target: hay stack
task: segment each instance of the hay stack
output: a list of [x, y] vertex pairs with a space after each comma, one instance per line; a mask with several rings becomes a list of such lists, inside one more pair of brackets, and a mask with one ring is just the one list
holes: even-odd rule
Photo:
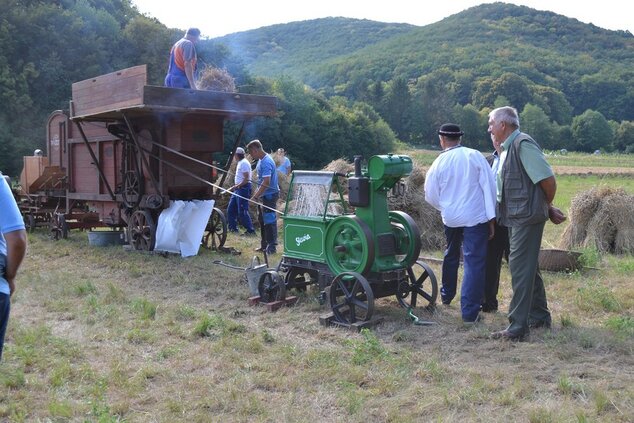
[[236, 92], [235, 80], [228, 72], [226, 69], [221, 69], [210, 66], [208, 66], [199, 71], [198, 88], [202, 90], [218, 91], [223, 92], [229, 92], [231, 93]]
[[400, 210], [410, 215], [418, 225], [421, 232], [421, 245], [423, 250], [435, 250], [444, 248], [446, 244], [446, 239], [444, 233], [444, 228], [440, 212], [435, 209], [425, 201], [424, 187], [425, 177], [425, 169], [415, 163], [412, 172], [405, 180], [405, 191], [403, 196], [390, 196], [388, 200], [390, 210]]
[[[343, 158], [341, 158], [332, 161], [321, 170], [328, 171], [338, 173], [346, 175], [346, 174], [354, 172], [354, 164], [347, 161]], [[348, 195], [348, 190], [347, 181], [340, 177], [339, 179], [339, 183], [342, 189], [344, 195]]]
[[569, 249], [576, 247], [594, 247], [600, 252], [617, 254], [634, 253], [634, 216], [631, 212], [634, 208], [634, 196], [628, 195], [623, 189], [603, 188], [594, 188], [580, 193], [573, 199], [570, 210], [570, 223], [562, 235], [561, 244], [562, 248]]

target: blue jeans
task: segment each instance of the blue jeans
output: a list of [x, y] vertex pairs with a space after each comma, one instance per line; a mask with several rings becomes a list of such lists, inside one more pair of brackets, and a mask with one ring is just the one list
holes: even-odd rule
[[251, 195], [251, 188], [250, 184], [248, 184], [234, 191], [236, 195], [231, 196], [227, 210], [228, 231], [237, 232], [238, 230], [238, 222], [244, 227], [248, 233], [255, 233], [255, 232], [251, 218], [249, 214], [249, 199]]
[[9, 318], [10, 310], [10, 295], [4, 294], [0, 294], [0, 359], [1, 361], [6, 330]]
[[474, 321], [478, 315], [484, 291], [485, 279], [485, 268], [488, 238], [488, 223], [484, 223], [469, 227], [452, 228], [445, 225], [445, 233], [447, 241], [447, 249], [445, 250], [442, 268], [442, 279], [441, 296], [443, 304], [450, 304], [456, 294], [461, 246], [463, 250], [464, 264], [464, 271], [461, 292], [461, 303], [462, 317], [464, 321]]

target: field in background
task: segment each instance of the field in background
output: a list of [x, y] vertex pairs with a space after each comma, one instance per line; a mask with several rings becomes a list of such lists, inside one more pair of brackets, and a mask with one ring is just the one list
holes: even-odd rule
[[[86, 233], [72, 232], [71, 239], [53, 242], [43, 229], [29, 235], [29, 255], [19, 277], [0, 374], [0, 421], [190, 422], [225, 421], [341, 422], [502, 421], [553, 422], [634, 422], [634, 296], [632, 256], [600, 256], [592, 249], [583, 250], [584, 263], [596, 269], [566, 274], [544, 273], [555, 324], [553, 331], [533, 330], [530, 342], [516, 344], [488, 339], [489, 332], [505, 327], [510, 291], [508, 268], [504, 263], [500, 292], [501, 310], [470, 330], [461, 326], [459, 302], [420, 316], [435, 322], [434, 326], [414, 326], [392, 298], [380, 299], [376, 312], [385, 322], [362, 334], [319, 326], [318, 317], [328, 310], [317, 303], [315, 292], [300, 293], [298, 305], [274, 313], [247, 304], [248, 291], [241, 272], [214, 264], [216, 260], [247, 267], [259, 240], [231, 235], [227, 244], [243, 252], [241, 256], [223, 255], [205, 250], [191, 259], [123, 251], [122, 247], [88, 247]], [[573, 195], [596, 184], [622, 186], [634, 193], [634, 178], [594, 174], [590, 176], [560, 176], [557, 204], [566, 211]], [[555, 243], [564, 226], [546, 225], [545, 244]], [[434, 152], [413, 152], [414, 159], [424, 165], [433, 162]], [[623, 157], [620, 167], [634, 167], [634, 157]], [[431, 265], [440, 279], [439, 264]]]

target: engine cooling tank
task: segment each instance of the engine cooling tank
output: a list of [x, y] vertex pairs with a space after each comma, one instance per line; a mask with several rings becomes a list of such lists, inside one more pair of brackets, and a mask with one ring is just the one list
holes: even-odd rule
[[368, 173], [371, 179], [376, 180], [394, 178], [394, 177], [399, 178], [410, 174], [413, 168], [412, 159], [408, 156], [387, 154], [389, 155], [379, 155], [371, 157], [368, 162]]

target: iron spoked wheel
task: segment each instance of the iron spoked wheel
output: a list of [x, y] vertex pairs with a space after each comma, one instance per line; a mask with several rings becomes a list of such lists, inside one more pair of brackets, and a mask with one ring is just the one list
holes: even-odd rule
[[140, 173], [136, 170], [129, 170], [124, 173], [123, 179], [122, 198], [124, 205], [128, 208], [133, 209], [139, 205], [142, 195], [142, 179]]
[[227, 236], [227, 221], [222, 211], [217, 208], [213, 208], [212, 213], [206, 227], [202, 242], [205, 247], [214, 251], [215, 251], [224, 246]]
[[368, 225], [356, 216], [341, 216], [334, 219], [329, 225], [326, 231], [325, 238], [325, 242], [326, 260], [332, 272], [335, 274], [346, 272], [366, 273], [370, 268], [374, 262], [375, 252], [374, 239], [372, 234]]
[[411, 267], [417, 260], [420, 254], [421, 244], [421, 236], [419, 227], [413, 219], [406, 213], [399, 211], [389, 211], [389, 219], [392, 226], [392, 230], [395, 235], [397, 242], [397, 258], [404, 267]]
[[149, 211], [145, 210], [136, 210], [131, 216], [128, 223], [129, 239], [130, 245], [136, 250], [152, 251], [155, 245], [156, 227], [154, 219]]
[[51, 235], [54, 240], [67, 239], [69, 230], [68, 225], [66, 221], [64, 213], [54, 213], [50, 220], [50, 225]]
[[437, 280], [434, 273], [428, 265], [421, 261], [416, 261], [413, 266], [408, 268], [408, 280], [400, 283], [398, 287], [396, 295], [399, 302], [404, 308], [410, 308], [423, 307], [432, 310], [435, 306], [438, 293], [438, 287]]
[[258, 291], [261, 302], [268, 303], [284, 300], [286, 297], [286, 290], [284, 281], [278, 272], [274, 270], [269, 270], [261, 275], [258, 285]]
[[371, 319], [374, 311], [374, 294], [368, 281], [361, 274], [354, 272], [345, 272], [338, 275], [332, 282], [329, 292], [330, 305], [336, 321], [347, 324], [351, 324], [360, 321], [367, 321]]
[[288, 290], [292, 289], [305, 290], [307, 286], [313, 284], [316, 279], [311, 273], [302, 269], [291, 269], [286, 273], [285, 277], [285, 281], [286, 289]]

